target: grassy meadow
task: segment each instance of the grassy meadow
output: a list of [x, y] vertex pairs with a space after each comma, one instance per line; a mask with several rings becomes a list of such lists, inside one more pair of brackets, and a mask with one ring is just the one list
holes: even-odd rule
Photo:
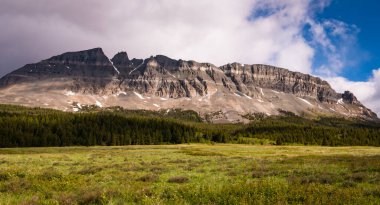
[[370, 147], [331, 147], [309, 146], [263, 146], [227, 144], [188, 144], [184, 145], [163, 145], [92, 147], [0, 148], [0, 204], [380, 204], [380, 148]]

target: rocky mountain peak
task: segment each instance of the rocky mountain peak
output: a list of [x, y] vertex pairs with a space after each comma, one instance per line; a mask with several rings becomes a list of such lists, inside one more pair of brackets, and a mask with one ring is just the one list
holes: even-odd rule
[[154, 69], [163, 69], [169, 71], [173, 71], [178, 70], [178, 69], [180, 66], [179, 61], [175, 60], [163, 55], [158, 55], [156, 56], [152, 56], [149, 58], [144, 60], [144, 61], [146, 64], [147, 68]]
[[139, 59], [133, 58], [131, 61], [131, 65], [133, 66], [137, 66], [141, 65], [144, 61], [143, 59]]
[[166, 56], [162, 55], [158, 55], [153, 58], [162, 66], [169, 67], [178, 66], [178, 61], [170, 58]]
[[345, 103], [353, 104], [357, 104], [359, 103], [357, 99], [354, 95], [354, 94], [349, 91], [345, 91], [342, 95], [342, 98]]
[[158, 61], [154, 58], [149, 58], [147, 61], [147, 67], [152, 68], [158, 68], [160, 66], [159, 62], [156, 62]]
[[103, 48], [94, 48], [92, 49], [76, 52], [69, 52], [56, 56], [50, 58], [46, 60], [47, 62], [52, 63], [65, 64], [69, 65], [72, 64], [81, 65], [79, 64], [86, 65], [93, 65], [104, 66], [102, 65], [109, 66], [110, 62], [108, 58], [104, 53], [102, 49]]
[[130, 61], [128, 57], [128, 54], [125, 52], [120, 52], [116, 54], [111, 60], [112, 61], [114, 65], [129, 65]]

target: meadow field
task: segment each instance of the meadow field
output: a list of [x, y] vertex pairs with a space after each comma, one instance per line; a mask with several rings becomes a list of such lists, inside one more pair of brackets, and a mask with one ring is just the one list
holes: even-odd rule
[[0, 149], [0, 204], [380, 204], [380, 148], [372, 147], [332, 147], [310, 146], [279, 146], [220, 144], [184, 144], [182, 145], [161, 145], [80, 147], [6, 148]]

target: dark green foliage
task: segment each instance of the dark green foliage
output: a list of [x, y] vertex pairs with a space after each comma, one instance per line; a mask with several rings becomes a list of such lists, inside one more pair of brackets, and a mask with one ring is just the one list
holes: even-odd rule
[[[203, 137], [202, 133], [197, 133], [197, 128], [185, 122], [192, 120], [199, 121], [199, 116], [193, 111], [186, 111], [174, 110], [163, 113], [155, 113], [152, 111], [128, 111], [120, 109], [117, 113], [115, 109], [108, 109], [104, 111], [89, 111], [76, 114], [47, 109], [29, 108], [18, 106], [0, 105], [0, 147], [28, 147], [51, 146], [65, 146], [82, 145], [86, 146], [97, 145], [123, 145], [166, 144], [164, 143], [174, 144], [194, 142], [200, 142]], [[218, 139], [223, 140], [223, 134], [210, 132], [210, 139]], [[161, 117], [165, 114], [170, 117]]]
[[0, 118], [0, 123], [1, 129], [0, 134], [2, 147], [29, 146], [60, 146], [83, 145], [89, 146], [92, 145], [120, 145], [143, 144], [178, 143], [186, 143], [197, 140], [193, 139], [194, 133], [194, 129], [190, 127], [171, 120], [167, 120], [156, 118], [149, 118], [125, 117], [107, 113], [90, 113], [78, 114], [61, 113], [57, 114], [50, 114], [34, 116], [17, 115]]
[[[173, 110], [156, 112], [152, 111], [138, 110], [131, 111], [118, 107], [109, 108], [98, 110], [91, 109], [80, 113], [68, 113], [50, 109], [28, 108], [20, 106], [0, 105], [0, 147], [28, 147], [51, 146], [67, 146], [80, 145], [84, 146], [101, 145], [134, 145], [157, 144], [173, 144], [197, 142], [243, 143], [247, 142], [251, 143], [260, 139], [267, 140], [278, 145], [289, 144], [321, 145], [328, 146], [363, 145], [380, 146], [380, 125], [372, 122], [345, 120], [341, 118], [323, 118], [316, 120], [307, 119], [288, 114], [283, 116], [266, 118], [259, 115], [252, 123], [247, 125], [237, 124], [214, 124], [201, 122], [201, 119], [196, 112], [192, 111]], [[246, 140], [250, 138], [257, 140]]]
[[[134, 116], [138, 117], [142, 116], [147, 117], [152, 117], [167, 118], [185, 121], [198, 122], [202, 122], [202, 118], [198, 115], [198, 113], [192, 110], [171, 109], [165, 110], [154, 111], [148, 110], [128, 110], [118, 106], [114, 107], [103, 108], [103, 110], [104, 110], [115, 113], [124, 115], [125, 116]], [[83, 106], [83, 111], [89, 112], [93, 111], [97, 112], [102, 110], [101, 108], [94, 106]]]
[[328, 146], [364, 145], [380, 146], [380, 125], [373, 122], [355, 120], [357, 121], [340, 118], [322, 118], [314, 120], [307, 119], [296, 116], [286, 115], [288, 116], [283, 116], [268, 118], [253, 122], [242, 129], [236, 130], [233, 134], [237, 136], [264, 139], [269, 139], [275, 141], [277, 145], [290, 144], [319, 145]]

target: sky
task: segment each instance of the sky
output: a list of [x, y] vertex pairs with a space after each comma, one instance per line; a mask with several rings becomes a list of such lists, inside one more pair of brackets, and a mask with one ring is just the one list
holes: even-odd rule
[[101, 47], [110, 58], [119, 51], [127, 51], [130, 58], [146, 58], [153, 55], [162, 54], [177, 59], [193, 60], [221, 65], [233, 62], [248, 64], [268, 64], [318, 76], [327, 80], [338, 93], [350, 89], [362, 103], [380, 115], [380, 40], [380, 17], [376, 13], [380, 8], [380, 2], [376, 0], [201, 0], [111, 0], [107, 1], [99, 0], [34, 0], [32, 4], [29, 0], [0, 0], [0, 77], [28, 63], [33, 63], [69, 51], [78, 51], [97, 47]]

